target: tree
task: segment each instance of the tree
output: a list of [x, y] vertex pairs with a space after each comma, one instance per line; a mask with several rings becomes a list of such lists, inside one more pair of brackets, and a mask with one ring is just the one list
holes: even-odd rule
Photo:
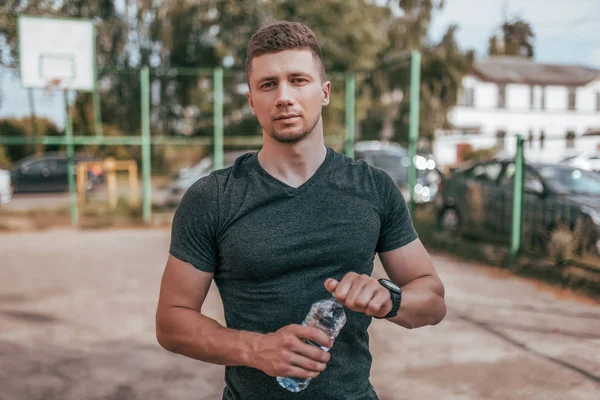
[[[430, 144], [436, 129], [447, 128], [447, 114], [456, 104], [463, 77], [468, 73], [474, 57], [473, 52], [464, 53], [459, 49], [455, 39], [456, 26], [451, 26], [439, 43], [430, 43], [427, 34], [434, 12], [443, 7], [443, 1], [427, 0], [399, 0], [399, 6], [405, 12], [403, 16], [395, 18], [389, 26], [389, 46], [378, 55], [380, 72], [372, 75], [370, 82], [373, 95], [373, 110], [362, 125], [363, 138], [368, 139], [384, 138], [407, 144], [410, 119], [410, 65], [408, 61], [412, 50], [420, 50], [422, 59], [421, 64], [420, 107], [419, 137], [425, 142]], [[400, 102], [381, 102], [381, 98], [394, 98], [399, 90], [403, 94]]]
[[534, 51], [533, 40], [535, 35], [530, 24], [522, 19], [517, 19], [503, 23], [501, 27], [501, 34], [492, 36], [489, 43], [488, 52], [491, 55], [500, 55], [534, 57]]

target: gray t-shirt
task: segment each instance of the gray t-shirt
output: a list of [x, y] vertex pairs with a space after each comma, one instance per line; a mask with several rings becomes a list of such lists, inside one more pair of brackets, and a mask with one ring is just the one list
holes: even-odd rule
[[[314, 302], [331, 296], [322, 285], [327, 278], [341, 279], [348, 272], [371, 275], [376, 252], [386, 252], [408, 244], [417, 238], [405, 201], [388, 174], [361, 161], [355, 161], [327, 147], [327, 157], [313, 176], [299, 188], [293, 188], [270, 175], [259, 164], [256, 153], [249, 153], [238, 158], [232, 167], [216, 171], [192, 185], [180, 202], [173, 221], [170, 253], [200, 270], [212, 273], [222, 299], [227, 328], [264, 333], [273, 332], [289, 324], [300, 324]], [[277, 399], [359, 400], [378, 399], [369, 381], [371, 357], [367, 330], [371, 322], [371, 317], [346, 309], [347, 322], [331, 349], [331, 358], [326, 369], [303, 392], [291, 393], [279, 386], [275, 379], [256, 369], [245, 367], [226, 367], [224, 399], [262, 400]]]

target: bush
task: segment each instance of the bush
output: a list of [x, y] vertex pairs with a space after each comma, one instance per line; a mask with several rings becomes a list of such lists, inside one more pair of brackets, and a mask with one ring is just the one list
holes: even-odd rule
[[551, 232], [547, 250], [549, 256], [555, 260], [556, 265], [560, 266], [564, 266], [567, 262], [573, 258], [576, 246], [576, 240], [573, 233], [569, 227], [565, 225], [561, 225]]
[[[23, 137], [44, 136], [55, 136], [61, 133], [56, 124], [47, 118], [39, 117], [35, 119], [35, 124], [31, 117], [25, 117], [20, 119], [12, 118], [0, 119], [0, 134], [4, 136], [18, 136]], [[13, 145], [5, 147], [5, 157], [8, 161], [13, 163], [33, 153], [40, 153], [46, 151], [47, 147], [42, 144], [28, 144], [26, 145]]]
[[11, 165], [11, 162], [8, 156], [5, 146], [0, 145], [0, 169], [9, 169]]

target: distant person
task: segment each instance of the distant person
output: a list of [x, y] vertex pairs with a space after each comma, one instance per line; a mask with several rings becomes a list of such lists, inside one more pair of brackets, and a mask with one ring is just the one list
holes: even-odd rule
[[[226, 366], [223, 399], [265, 400], [272, 399], [378, 399], [369, 379], [372, 358], [369, 350], [367, 330], [374, 316], [410, 329], [439, 323], [446, 314], [444, 288], [427, 253], [415, 232], [405, 201], [388, 174], [361, 161], [355, 161], [324, 145], [322, 107], [329, 105], [331, 84], [326, 78], [321, 51], [314, 33], [302, 23], [279, 22], [260, 28], [249, 41], [246, 69], [249, 85], [248, 102], [262, 129], [264, 144], [260, 151], [240, 156], [232, 167], [215, 171], [190, 187], [179, 205], [174, 217], [169, 255], [162, 281], [156, 318], [158, 342], [167, 350], [202, 361]], [[300, 325], [313, 302], [328, 297], [331, 292], [347, 308], [347, 322], [329, 353], [304, 342], [308, 340], [328, 347], [330, 338], [318, 329]], [[202, 314], [201, 309], [213, 278], [221, 295], [227, 328]], [[289, 393], [276, 382], [275, 376], [316, 377], [303, 392]], [[371, 277], [377, 252], [390, 279], [381, 281]]]

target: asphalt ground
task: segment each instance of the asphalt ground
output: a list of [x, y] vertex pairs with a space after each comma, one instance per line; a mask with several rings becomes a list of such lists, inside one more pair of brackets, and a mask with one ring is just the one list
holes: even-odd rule
[[[223, 367], [192, 360], [163, 350], [156, 341], [154, 318], [161, 276], [167, 257], [169, 229], [140, 229], [83, 231], [61, 229], [42, 232], [0, 233], [0, 400], [83, 400], [220, 399], [223, 387]], [[371, 379], [381, 400], [477, 399], [486, 400], [596, 400], [600, 398], [600, 305], [580, 296], [529, 280], [512, 276], [508, 272], [442, 255], [433, 254], [434, 262], [446, 287], [448, 316], [437, 326], [408, 330], [385, 321], [375, 320], [370, 328], [371, 346], [374, 357]], [[202, 312], [223, 323], [220, 299], [213, 284]], [[382, 268], [377, 261], [374, 276], [383, 275]]]

